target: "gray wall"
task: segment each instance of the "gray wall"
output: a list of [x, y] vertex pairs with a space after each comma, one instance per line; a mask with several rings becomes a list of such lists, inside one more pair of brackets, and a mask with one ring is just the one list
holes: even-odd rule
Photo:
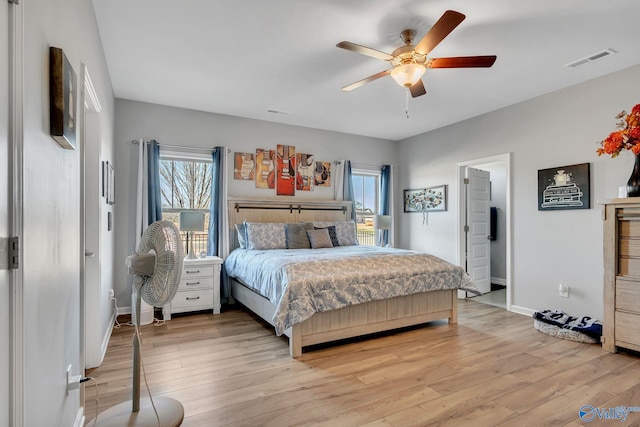
[[[157, 105], [121, 99], [117, 99], [115, 106], [115, 157], [114, 166], [116, 174], [115, 235], [116, 240], [115, 261], [115, 294], [122, 308], [130, 305], [130, 279], [126, 273], [123, 260], [134, 251], [135, 188], [137, 149], [130, 141], [140, 138], [157, 140], [160, 144], [209, 148], [224, 146], [235, 152], [255, 152], [256, 148], [276, 148], [277, 144], [294, 145], [297, 152], [315, 154], [316, 160], [329, 161], [348, 159], [356, 163], [373, 165], [396, 164], [396, 144], [386, 140], [307, 128]], [[230, 169], [229, 196], [276, 197], [275, 191], [257, 189], [252, 181], [233, 180]], [[332, 199], [334, 195], [334, 185], [329, 188], [317, 188], [312, 192], [297, 192], [295, 198], [318, 199]]]
[[[640, 66], [636, 66], [506, 108], [402, 141], [399, 145], [399, 188], [416, 188], [441, 184], [449, 184], [449, 208], [447, 212], [429, 215], [429, 226], [421, 224], [421, 218], [410, 214], [401, 214], [399, 236], [401, 246], [428, 251], [452, 261], [456, 260], [456, 226], [457, 204], [456, 163], [512, 152], [513, 245], [513, 303], [517, 308], [534, 309], [554, 308], [577, 314], [602, 317], [602, 225], [600, 209], [596, 204], [597, 200], [617, 197], [618, 187], [626, 183], [634, 161], [632, 153], [624, 153], [616, 159], [596, 156], [597, 141], [606, 137], [615, 127], [615, 115], [623, 109], [630, 110], [640, 98], [640, 90], [637, 83], [640, 76]], [[591, 163], [591, 209], [542, 212], [537, 211], [537, 170], [585, 162]], [[570, 299], [558, 297], [558, 286], [561, 281], [571, 287]]]
[[[49, 135], [49, 81], [48, 76], [49, 46], [62, 47], [78, 77], [78, 95], [82, 86], [82, 64], [86, 64], [104, 109], [103, 139], [111, 141], [113, 118], [113, 95], [91, 1], [82, 0], [31, 0], [21, 3], [24, 11], [24, 229], [23, 251], [25, 342], [25, 426], [72, 426], [80, 407], [79, 390], [66, 395], [66, 367], [73, 364], [73, 374], [80, 374], [80, 341], [81, 323], [80, 300], [80, 161], [79, 150], [63, 150]], [[78, 144], [82, 144], [81, 129], [78, 134]]]

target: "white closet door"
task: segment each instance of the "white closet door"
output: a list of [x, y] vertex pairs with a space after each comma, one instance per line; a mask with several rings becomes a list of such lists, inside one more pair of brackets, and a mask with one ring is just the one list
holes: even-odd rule
[[467, 185], [466, 212], [468, 228], [467, 235], [467, 271], [470, 275], [474, 283], [483, 294], [491, 291], [490, 256], [490, 210], [489, 206], [490, 192], [490, 185], [489, 172], [468, 167], [467, 172], [468, 183]]

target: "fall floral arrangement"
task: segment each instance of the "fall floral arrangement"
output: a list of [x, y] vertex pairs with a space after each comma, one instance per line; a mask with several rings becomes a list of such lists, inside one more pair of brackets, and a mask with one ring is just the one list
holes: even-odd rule
[[613, 158], [617, 157], [623, 149], [632, 151], [636, 155], [640, 155], [640, 104], [636, 104], [628, 115], [624, 110], [615, 117], [619, 120], [616, 124], [617, 130], [613, 132], [604, 140], [599, 142], [601, 146], [597, 150], [597, 155], [608, 154]]

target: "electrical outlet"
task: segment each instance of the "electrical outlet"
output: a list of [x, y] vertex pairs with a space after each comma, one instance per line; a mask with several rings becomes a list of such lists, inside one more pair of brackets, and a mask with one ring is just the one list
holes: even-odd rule
[[568, 298], [569, 296], [569, 286], [563, 283], [560, 283], [559, 288], [559, 296], [561, 297]]
[[109, 289], [108, 292], [108, 296], [109, 298], [113, 298], [114, 296], [114, 291], [113, 289]]

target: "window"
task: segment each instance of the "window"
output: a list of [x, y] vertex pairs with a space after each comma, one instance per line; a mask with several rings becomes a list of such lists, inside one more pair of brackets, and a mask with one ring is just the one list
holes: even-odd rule
[[376, 245], [375, 231], [373, 227], [374, 216], [378, 213], [379, 207], [380, 173], [372, 171], [352, 171], [352, 179], [354, 190], [354, 198], [356, 209], [356, 216], [357, 234], [358, 240], [361, 245]]
[[[179, 220], [180, 212], [186, 210], [195, 210], [205, 213], [205, 230], [201, 232], [193, 232], [193, 239], [195, 255], [207, 251], [209, 214], [211, 196], [212, 174], [212, 162], [201, 159], [190, 159], [166, 157], [161, 156], [160, 167], [161, 197], [162, 201], [163, 219], [171, 221], [179, 227]], [[184, 247], [187, 248], [186, 233], [181, 233]]]

